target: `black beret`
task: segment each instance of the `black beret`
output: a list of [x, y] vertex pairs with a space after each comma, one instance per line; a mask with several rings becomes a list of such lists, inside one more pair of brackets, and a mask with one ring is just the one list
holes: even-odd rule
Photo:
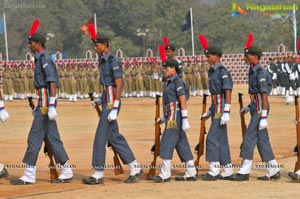
[[175, 50], [175, 46], [171, 44], [171, 45], [166, 46], [165, 49], [166, 50], [176, 51]]
[[245, 48], [244, 51], [245, 54], [255, 55], [259, 57], [263, 56], [262, 55], [262, 51], [259, 47], [255, 46], [251, 46], [250, 48]]
[[300, 50], [299, 48], [297, 52], [298, 54], [299, 56], [300, 54]]
[[98, 33], [97, 38], [98, 39], [92, 41], [95, 43], [109, 43], [109, 38], [108, 37], [104, 35], [99, 35]]
[[178, 65], [178, 61], [174, 60], [176, 59], [169, 58], [165, 61], [167, 62], [164, 62], [163, 66], [166, 67], [173, 67], [177, 68], [179, 64]]
[[222, 51], [219, 47], [215, 46], [209, 46], [208, 49], [204, 50], [204, 53], [207, 54], [216, 54], [220, 56], [221, 58], [222, 54]]
[[39, 33], [36, 33], [28, 37], [28, 41], [31, 41], [43, 44], [44, 45], [46, 41], [46, 40], [45, 36]]

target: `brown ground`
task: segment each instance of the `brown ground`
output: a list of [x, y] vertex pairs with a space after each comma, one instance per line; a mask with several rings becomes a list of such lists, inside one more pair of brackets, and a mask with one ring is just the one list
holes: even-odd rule
[[[10, 175], [7, 179], [0, 179], [0, 198], [107, 198], [190, 198], [194, 196], [200, 198], [299, 198], [299, 183], [292, 182], [286, 173], [293, 170], [296, 159], [293, 155], [292, 150], [296, 142], [296, 134], [294, 122], [295, 114], [294, 104], [289, 106], [284, 103], [283, 97], [274, 97], [270, 96], [271, 112], [268, 120], [270, 137], [274, 152], [279, 163], [284, 167], [281, 171], [282, 176], [281, 180], [274, 182], [261, 182], [256, 180], [257, 176], [264, 175], [266, 171], [262, 169], [255, 169], [255, 165], [262, 165], [256, 149], [254, 159], [255, 161], [249, 182], [233, 182], [223, 181], [207, 182], [199, 180], [195, 182], [174, 182], [159, 184], [143, 179], [135, 184], [124, 184], [123, 180], [127, 178], [129, 171], [128, 167], [124, 165], [125, 174], [116, 177], [111, 169], [105, 171], [105, 184], [100, 186], [89, 186], [81, 183], [82, 178], [91, 175], [93, 172], [90, 167], [93, 139], [98, 120], [95, 110], [91, 107], [89, 99], [80, 100], [76, 103], [70, 103], [64, 100], [59, 100], [58, 113], [58, 124], [62, 139], [70, 157], [70, 164], [77, 166], [74, 170], [75, 178], [72, 183], [55, 185], [49, 182], [48, 158], [41, 152], [37, 164], [37, 181], [35, 185], [21, 186], [14, 186], [9, 184], [9, 180], [20, 177], [24, 169], [8, 168]], [[154, 129], [153, 120], [155, 113], [155, 100], [147, 98], [141, 99], [123, 99], [123, 104], [119, 119], [120, 130], [127, 139], [140, 164], [149, 165], [153, 157], [149, 151], [154, 141]], [[32, 118], [27, 101], [6, 102], [6, 107], [10, 114], [10, 119], [1, 126], [0, 140], [1, 162], [7, 165], [20, 165], [27, 145], [26, 140], [32, 122]], [[229, 138], [233, 163], [238, 165], [241, 161], [239, 154], [239, 148], [241, 141], [240, 121], [238, 111], [239, 107], [237, 93], [239, 91], [244, 93], [244, 104], [248, 104], [247, 85], [235, 85], [232, 99], [231, 120], [228, 126]], [[201, 111], [202, 97], [191, 97], [188, 103], [189, 117], [191, 128], [188, 133], [189, 140], [192, 150], [197, 143], [199, 135], [199, 118]], [[202, 156], [201, 163], [202, 169], [199, 173], [206, 173], [208, 164]], [[172, 169], [173, 176], [182, 175], [185, 169]], [[112, 152], [107, 149], [107, 164], [112, 164]], [[175, 154], [172, 164], [180, 164], [177, 154]], [[245, 118], [249, 121], [249, 114]], [[161, 163], [160, 158], [157, 163]]]

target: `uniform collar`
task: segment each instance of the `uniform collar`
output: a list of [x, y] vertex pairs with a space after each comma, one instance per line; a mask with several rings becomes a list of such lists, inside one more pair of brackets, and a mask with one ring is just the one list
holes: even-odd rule
[[107, 61], [109, 56], [112, 54], [110, 50], [107, 51], [102, 53], [99, 57], [99, 59]]
[[260, 63], [255, 64], [257, 65], [251, 65], [251, 70], [254, 72], [256, 72], [260, 65]]
[[211, 66], [211, 67], [213, 70], [217, 70], [220, 66], [222, 66], [221, 62], [218, 62], [218, 63]]
[[37, 60], [38, 59], [42, 56], [41, 55], [45, 53], [45, 50], [43, 50], [37, 53], [36, 54], [35, 56]]
[[178, 77], [178, 74], [177, 74], [173, 75], [173, 76], [168, 78], [168, 81], [174, 81], [174, 79]]

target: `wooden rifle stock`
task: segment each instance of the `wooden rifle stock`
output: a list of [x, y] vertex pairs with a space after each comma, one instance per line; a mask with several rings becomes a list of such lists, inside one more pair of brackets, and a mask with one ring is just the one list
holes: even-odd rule
[[[115, 175], [119, 175], [124, 173], [123, 169], [118, 156], [117, 153], [113, 147], [109, 144], [108, 144], [112, 150], [114, 154], [113, 158], [114, 164], [114, 171]], [[95, 108], [97, 112], [98, 116], [99, 117], [100, 117], [102, 112], [99, 106], [97, 105], [96, 104]], [[94, 99], [93, 93], [88, 93], [89, 96], [92, 102]]]
[[300, 117], [299, 112], [299, 100], [298, 102], [299, 96], [295, 96], [295, 106], [296, 120], [295, 118], [296, 122], [296, 126], [297, 140], [297, 146], [298, 150], [297, 155], [297, 160], [295, 164], [294, 172], [297, 172], [300, 168], [300, 155], [299, 151], [300, 143], [300, 126], [299, 115]]
[[[46, 155], [48, 155], [50, 161], [49, 165], [50, 169], [50, 179], [53, 180], [57, 179], [58, 177], [58, 173], [56, 169], [56, 166], [53, 159], [53, 155], [51, 147], [48, 142], [44, 138], [44, 142], [46, 150]], [[29, 106], [30, 106], [33, 111], [35, 108], [35, 107], [32, 97], [28, 97]]]
[[160, 117], [160, 102], [159, 98], [161, 97], [160, 95], [156, 95], [156, 100], [155, 105], [156, 103], [155, 123], [155, 134], [154, 155], [153, 160], [151, 163], [151, 165], [148, 173], [147, 176], [148, 179], [151, 179], [151, 177], [155, 176], [156, 166], [157, 168], [156, 163], [157, 157], [159, 157], [160, 153], [160, 137], [161, 133], [160, 122], [158, 122], [158, 120]]
[[[246, 128], [245, 117], [243, 113], [240, 113], [241, 125], [242, 132], [242, 136], [243, 138], [245, 133], [247, 126]], [[242, 93], [238, 93], [238, 99], [240, 107], [240, 111], [241, 110], [243, 109], [243, 101], [242, 97], [243, 95]]]
[[[196, 168], [197, 172], [198, 173], [200, 158], [204, 153], [204, 142], [205, 128], [206, 130], [205, 125], [206, 119], [201, 119], [200, 128], [200, 132], [199, 141], [196, 147], [195, 148], [196, 154], [197, 152], [197, 157], [194, 164]], [[206, 103], [207, 95], [205, 94], [203, 95], [202, 106], [202, 112], [201, 116], [206, 113]]]

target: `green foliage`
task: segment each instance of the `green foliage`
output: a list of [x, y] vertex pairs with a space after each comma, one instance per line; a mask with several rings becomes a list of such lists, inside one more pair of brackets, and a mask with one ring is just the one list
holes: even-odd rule
[[[6, 16], [10, 59], [24, 59], [25, 53], [29, 51], [27, 44], [28, 31], [34, 18], [40, 19], [41, 25], [38, 31], [44, 34], [53, 33], [54, 37], [50, 38], [46, 44], [47, 50], [51, 53], [58, 51], [65, 51], [68, 58], [83, 58], [87, 49], [93, 50], [91, 39], [79, 29], [96, 13], [97, 17], [97, 32], [107, 34], [111, 39], [110, 47], [114, 53], [119, 48], [123, 50], [124, 56], [144, 56], [143, 43], [146, 49], [150, 48], [154, 50], [154, 55], [157, 55], [157, 47], [159, 43], [163, 43], [162, 37], [167, 36], [170, 42], [178, 48], [183, 47], [188, 55], [192, 54], [191, 31], [181, 32], [181, 26], [190, 7], [193, 7], [194, 34], [195, 54], [204, 54], [197, 36], [202, 32], [207, 38], [209, 43], [221, 46], [224, 53], [242, 53], [248, 33], [254, 33], [254, 43], [262, 47], [263, 51], [277, 51], [277, 46], [281, 43], [285, 44], [289, 51], [294, 51], [294, 43], [291, 17], [283, 23], [281, 19], [272, 19], [268, 16], [264, 16], [260, 11], [249, 11], [245, 14], [231, 18], [232, 1], [218, 0], [167, 0], [163, 1], [151, 0], [80, 0], [14, 0], [8, 1], [0, 0], [3, 5], [0, 14], [5, 10]], [[289, 0], [284, 1], [276, 0], [242, 0], [236, 1], [243, 9], [249, 1], [254, 4], [269, 4], [281, 2], [285, 4], [291, 4], [295, 1]], [[0, 34], [0, 51], [4, 56], [5, 50], [4, 36]], [[142, 31], [149, 29], [145, 37], [136, 35], [138, 30]], [[297, 14], [298, 30], [299, 35], [300, 14]]]

